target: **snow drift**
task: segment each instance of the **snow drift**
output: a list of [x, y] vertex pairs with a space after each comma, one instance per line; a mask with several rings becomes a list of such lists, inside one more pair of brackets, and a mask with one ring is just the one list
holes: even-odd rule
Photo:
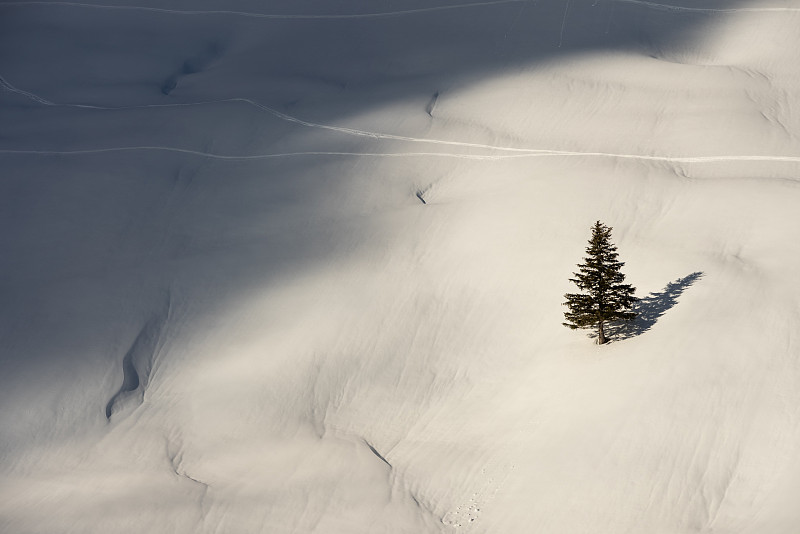
[[[800, 207], [799, 4], [790, 0], [659, 4], [636, 0], [362, 1], [133, 1], [129, 3], [1, 2], [0, 12], [0, 525], [5, 532], [580, 533], [795, 533], [800, 527], [800, 353], [797, 336], [800, 325]], [[562, 301], [595, 219], [610, 225], [629, 281], [639, 288], [640, 317], [601, 347], [562, 326]]]

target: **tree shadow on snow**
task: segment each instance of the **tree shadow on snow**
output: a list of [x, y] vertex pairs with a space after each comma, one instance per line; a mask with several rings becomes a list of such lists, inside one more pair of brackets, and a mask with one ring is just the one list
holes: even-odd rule
[[608, 328], [608, 335], [615, 340], [623, 340], [637, 336], [651, 329], [665, 313], [676, 305], [681, 294], [703, 276], [703, 272], [697, 271], [667, 284], [661, 292], [652, 292], [647, 296], [639, 300], [634, 308], [637, 313], [636, 319], [630, 322], [613, 324]]

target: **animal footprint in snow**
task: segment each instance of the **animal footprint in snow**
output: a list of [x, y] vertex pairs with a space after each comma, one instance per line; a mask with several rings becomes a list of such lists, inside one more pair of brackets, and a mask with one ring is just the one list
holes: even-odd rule
[[471, 501], [468, 505], [457, 506], [455, 510], [449, 512], [443, 517], [442, 522], [443, 524], [459, 528], [467, 526], [474, 523], [478, 520], [481, 509], [475, 500], [476, 494], [469, 500]]

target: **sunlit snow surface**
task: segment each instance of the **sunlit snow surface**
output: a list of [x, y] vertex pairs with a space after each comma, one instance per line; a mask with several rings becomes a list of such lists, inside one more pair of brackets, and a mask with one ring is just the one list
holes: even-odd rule
[[[717, 533], [796, 534], [800, 529], [800, 130], [800, 4], [795, 0], [650, 2], [634, 0], [419, 0], [187, 1], [110, 0], [106, 3], [0, 1], [0, 531], [11, 533], [449, 533], [526, 534]], [[614, 331], [612, 343], [598, 348], [587, 332], [564, 329], [561, 303], [595, 220], [611, 225], [628, 278], [642, 299], [638, 322]]]

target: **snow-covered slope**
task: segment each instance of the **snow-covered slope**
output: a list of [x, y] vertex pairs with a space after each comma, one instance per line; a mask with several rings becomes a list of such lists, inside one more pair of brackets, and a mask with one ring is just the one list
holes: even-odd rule
[[[95, 532], [490, 533], [796, 533], [800, 528], [800, 283], [800, 62], [800, 4], [793, 0], [657, 3], [635, 0], [365, 1], [113, 1], [105, 3], [0, 2], [0, 530], [11, 533]], [[595, 219], [612, 226], [626, 273], [642, 298], [639, 320], [601, 347], [562, 326], [562, 301]]]

